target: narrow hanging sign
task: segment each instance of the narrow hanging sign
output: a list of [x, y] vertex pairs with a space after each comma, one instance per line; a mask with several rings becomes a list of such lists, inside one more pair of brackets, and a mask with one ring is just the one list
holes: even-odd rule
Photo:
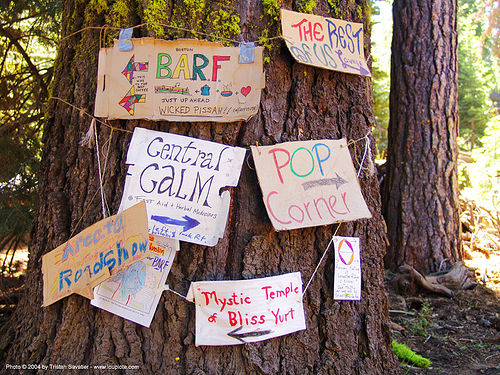
[[262, 89], [264, 85], [263, 60], [262, 61], [263, 47], [255, 47], [250, 49], [255, 58], [240, 60], [240, 47], [225, 47], [218, 43], [198, 40], [184, 39], [173, 41], [158, 40], [153, 38], [127, 39], [133, 48], [128, 52], [123, 51], [123, 41], [115, 41], [114, 47], [100, 49], [99, 56], [97, 90], [95, 104], [95, 116], [102, 117], [128, 119], [144, 119], [178, 121], [200, 121], [231, 122], [248, 119], [257, 113]]
[[334, 300], [361, 300], [361, 283], [362, 279], [361, 274], [361, 264], [359, 238], [355, 237], [346, 237], [334, 236], [333, 241], [335, 252], [334, 292]]
[[351, 22], [309, 14], [305, 14], [281, 9], [281, 20], [283, 37], [292, 55], [298, 62], [326, 69], [333, 70], [365, 76], [371, 76], [364, 55], [363, 24]]
[[335, 140], [318, 140], [287, 142], [270, 146], [252, 146], [251, 149], [266, 208], [270, 219], [276, 231], [323, 225], [372, 217], [363, 197], [345, 139]]

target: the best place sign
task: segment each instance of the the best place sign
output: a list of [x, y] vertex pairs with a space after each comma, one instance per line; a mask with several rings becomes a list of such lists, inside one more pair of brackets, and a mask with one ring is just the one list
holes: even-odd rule
[[368, 66], [364, 57], [363, 24], [350, 22], [308, 14], [299, 13], [282, 9], [281, 13], [283, 37], [292, 55], [298, 62], [326, 69], [366, 76], [371, 76]]

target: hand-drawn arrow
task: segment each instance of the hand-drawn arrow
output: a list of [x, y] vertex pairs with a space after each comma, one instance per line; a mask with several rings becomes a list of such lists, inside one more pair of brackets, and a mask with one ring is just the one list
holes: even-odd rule
[[363, 67], [362, 66], [360, 62], [359, 64], [360, 66], [358, 67], [347, 64], [342, 58], [341, 55], [342, 55], [342, 51], [341, 50], [337, 50], [336, 52], [341, 62], [343, 67], [346, 68], [348, 67], [355, 70], [359, 71], [361, 75], [369, 75], [369, 72]]
[[118, 104], [122, 106], [123, 107], [128, 111], [130, 115], [134, 115], [135, 109], [135, 103], [144, 103], [146, 100], [146, 94], [135, 94], [135, 86], [132, 86], [128, 92]]
[[306, 182], [302, 184], [304, 190], [307, 190], [316, 186], [333, 185], [335, 185], [337, 189], [344, 184], [345, 184], [349, 182], [344, 179], [336, 172], [336, 177], [332, 178], [315, 180]]
[[270, 330], [264, 330], [260, 331], [258, 330], [250, 332], [236, 333], [239, 331], [244, 327], [242, 326], [241, 326], [226, 334], [229, 336], [238, 340], [243, 343], [247, 342], [243, 339], [247, 337], [256, 337], [266, 335], [272, 333], [272, 331]]
[[163, 224], [181, 226], [183, 227], [183, 232], [185, 232], [195, 227], [200, 224], [200, 222], [188, 216], [187, 215], [183, 216], [183, 220], [174, 219], [169, 217], [152, 215], [151, 219], [159, 222]]

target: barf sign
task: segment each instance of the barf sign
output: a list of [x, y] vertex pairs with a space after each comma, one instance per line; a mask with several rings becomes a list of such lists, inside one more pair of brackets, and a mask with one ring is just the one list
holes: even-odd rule
[[92, 287], [147, 256], [148, 240], [146, 205], [142, 202], [117, 215], [105, 219], [87, 228], [74, 237], [42, 257], [43, 287], [43, 305], [47, 306], [73, 293], [78, 293], [90, 299], [92, 298]]
[[306, 329], [302, 297], [302, 283], [300, 271], [282, 275], [258, 279], [231, 281], [204, 281], [191, 283], [187, 298], [194, 301], [196, 312], [195, 326], [196, 330], [195, 344], [211, 346], [243, 344], [249, 342], [255, 342], [277, 337]]
[[339, 140], [319, 140], [288, 142], [271, 146], [252, 146], [251, 149], [266, 208], [270, 219], [276, 230], [286, 230], [330, 224], [337, 222], [350, 221], [362, 218], [370, 218], [371, 214], [363, 198], [345, 139]]
[[159, 40], [152, 38], [142, 38], [130, 40], [134, 48], [127, 52], [120, 51], [118, 40], [112, 48], [100, 49], [99, 56], [97, 90], [95, 104], [95, 116], [128, 119], [144, 119], [178, 121], [201, 121], [230, 122], [248, 119], [258, 112], [261, 90], [264, 86], [264, 78], [262, 58], [263, 47], [255, 47], [255, 60], [250, 63], [239, 63], [240, 47], [224, 47], [219, 43], [187, 39], [172, 41]]
[[308, 14], [299, 13], [281, 9], [282, 30], [285, 41], [292, 55], [298, 62], [326, 69], [333, 70], [365, 76], [371, 76], [364, 55], [363, 24], [350, 22]]
[[179, 135], [140, 128], [135, 128], [128, 151], [126, 163], [130, 164], [126, 178], [120, 209], [123, 210], [140, 201], [145, 201], [148, 209], [149, 234], [156, 235], [207, 246], [214, 246], [224, 234], [230, 203], [230, 191], [220, 189], [230, 186], [237, 186], [246, 149]]

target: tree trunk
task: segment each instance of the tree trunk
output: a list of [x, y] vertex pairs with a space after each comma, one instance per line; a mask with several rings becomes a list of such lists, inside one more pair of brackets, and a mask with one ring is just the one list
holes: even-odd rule
[[[194, 305], [166, 291], [161, 299], [150, 329], [145, 328], [91, 306], [87, 299], [74, 295], [42, 309], [41, 256], [101, 218], [96, 151], [78, 144], [91, 123], [88, 116], [58, 100], [51, 100], [44, 136], [45, 144], [40, 181], [40, 208], [33, 228], [26, 293], [11, 321], [1, 332], [0, 350], [2, 361], [11, 364], [101, 365], [106, 364], [139, 365], [139, 373], [188, 374], [390, 374], [398, 372], [392, 350], [382, 264], [385, 248], [385, 241], [377, 178], [365, 170], [359, 182], [374, 218], [340, 225], [339, 235], [360, 236], [362, 245], [363, 294], [360, 302], [339, 302], [333, 300], [333, 251], [328, 255], [304, 297], [307, 330], [258, 343], [224, 347], [194, 347]], [[241, 146], [323, 138], [357, 139], [366, 135], [372, 123], [371, 88], [367, 78], [318, 69], [296, 63], [281, 41], [268, 52], [271, 61], [266, 65], [267, 87], [263, 92], [259, 114], [246, 123], [182, 123], [114, 120], [113, 127], [131, 130], [138, 126]], [[247, 279], [300, 271], [305, 284], [310, 278], [335, 229], [335, 225], [280, 232], [274, 231], [267, 216], [252, 161], [244, 164], [239, 184], [232, 192], [232, 203], [225, 235], [214, 248], [182, 243], [167, 282], [171, 288], [185, 295], [191, 281]], [[187, 1], [116, 1], [107, 9], [103, 2], [66, 0], [63, 14], [63, 38], [55, 70], [55, 81], [52, 94], [92, 113], [96, 81], [100, 30], [90, 29], [70, 35], [87, 26], [110, 24], [121, 27], [153, 20], [212, 33], [218, 30], [232, 30], [226, 15], [233, 8], [230, 1], [208, 1], [193, 5]], [[116, 212], [121, 198], [126, 171], [125, 160], [130, 134], [98, 126], [102, 165], [106, 163], [104, 189], [111, 211]], [[239, 1], [233, 12], [241, 17], [242, 38], [256, 40], [261, 30], [269, 30], [269, 37], [277, 34], [278, 26], [272, 18], [264, 14], [260, 0]], [[342, 7], [346, 19], [361, 22], [359, 9]], [[320, 1], [315, 13], [327, 16], [329, 9], [326, 1]], [[361, 160], [364, 147], [350, 147], [354, 160]], [[154, 35], [152, 30], [143, 27], [134, 31], [136, 37]], [[367, 1], [362, 0], [360, 6], [366, 24]], [[365, 54], [368, 55], [369, 35], [365, 35]], [[166, 37], [173, 37], [178, 32], [166, 29]]]
[[389, 138], [386, 179], [384, 185], [384, 214], [387, 223], [390, 246], [385, 259], [386, 265], [394, 269], [404, 263], [410, 264], [421, 272], [436, 271], [447, 262], [452, 263], [461, 258], [459, 236], [460, 232], [457, 169], [458, 95], [457, 34], [457, 0], [420, 0], [416, 1], [396, 0], [394, 4], [394, 27], [392, 49]]

